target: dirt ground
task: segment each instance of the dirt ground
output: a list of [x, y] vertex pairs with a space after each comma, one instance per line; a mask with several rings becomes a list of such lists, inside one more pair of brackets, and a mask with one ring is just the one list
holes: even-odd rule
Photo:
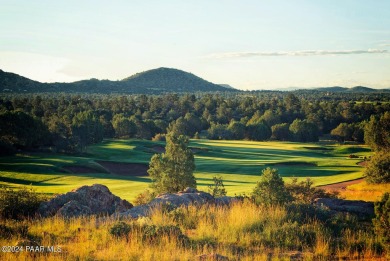
[[332, 184], [323, 186], [317, 186], [320, 188], [331, 191], [346, 191], [348, 186], [360, 183], [365, 179], [363, 178], [361, 178], [359, 179], [349, 181]]

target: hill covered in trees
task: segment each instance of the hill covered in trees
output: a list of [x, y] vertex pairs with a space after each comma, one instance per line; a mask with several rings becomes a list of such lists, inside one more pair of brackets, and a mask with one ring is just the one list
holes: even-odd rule
[[351, 88], [336, 86], [332, 87], [326, 87], [316, 88], [313, 90], [328, 92], [353, 92], [366, 93], [385, 92], [390, 92], [390, 89], [376, 89], [368, 87], [362, 86], [356, 86]]
[[[79, 81], [68, 83], [44, 83], [32, 80], [14, 73], [6, 72], [0, 70], [0, 93], [92, 93], [109, 94], [113, 93], [120, 94], [160, 94], [173, 92], [178, 93], [213, 92], [235, 92], [240, 91], [227, 84], [214, 84], [195, 75], [181, 70], [161, 67], [161, 68], [154, 69], [135, 74], [131, 76], [118, 81], [92, 79]], [[347, 93], [390, 93], [390, 89], [376, 89], [362, 86], [358, 86], [350, 88], [336, 86], [334, 87], [324, 87], [305, 89], [293, 88], [282, 89], [278, 91], [299, 91], [310, 92]]]
[[94, 79], [85, 80], [68, 83], [43, 83], [26, 78], [17, 74], [5, 72], [0, 69], [0, 93], [31, 93], [52, 92], [75, 93], [119, 93], [156, 94], [168, 92], [197, 92], [234, 91], [234, 89], [224, 87], [220, 85], [214, 84], [195, 75], [181, 70], [169, 68], [158, 68], [139, 73], [119, 81], [102, 80]]

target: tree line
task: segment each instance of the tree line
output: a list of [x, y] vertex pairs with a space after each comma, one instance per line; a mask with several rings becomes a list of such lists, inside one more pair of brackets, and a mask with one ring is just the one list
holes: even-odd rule
[[203, 93], [179, 95], [175, 94], [153, 95], [72, 95], [68, 94], [22, 95], [9, 95], [0, 97], [0, 145], [2, 153], [26, 149], [47, 149], [68, 153], [83, 152], [88, 145], [100, 142], [105, 138], [128, 138], [151, 139], [155, 137], [163, 137], [168, 132], [199, 138], [219, 139], [276, 140], [308, 142], [317, 141], [321, 135], [330, 135], [341, 141], [351, 141], [364, 142], [364, 128], [372, 116], [379, 117], [390, 110], [390, 103], [386, 101], [387, 96], [378, 97], [379, 94], [373, 94], [371, 103], [365, 95], [359, 100], [354, 101], [343, 99], [343, 94], [322, 95], [308, 92], [247, 92], [233, 94], [215, 94]]

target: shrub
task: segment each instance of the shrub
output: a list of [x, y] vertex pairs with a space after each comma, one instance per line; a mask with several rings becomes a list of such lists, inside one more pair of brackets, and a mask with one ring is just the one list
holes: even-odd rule
[[379, 201], [375, 203], [375, 214], [376, 216], [373, 220], [375, 231], [377, 235], [380, 239], [389, 255], [390, 255], [390, 193], [386, 193], [381, 197], [383, 198]]
[[110, 230], [110, 234], [114, 236], [119, 238], [120, 237], [125, 237], [127, 238], [131, 230], [131, 226], [128, 224], [124, 222], [118, 222], [112, 226]]
[[12, 226], [8, 226], [3, 224], [0, 224], [0, 239], [8, 239], [17, 236], [17, 235], [21, 237], [26, 237], [28, 234], [29, 227], [27, 225], [21, 224], [13, 224]]
[[16, 189], [8, 188], [4, 186], [0, 186], [0, 217], [4, 218], [17, 219], [21, 219], [33, 216], [36, 212], [39, 207], [40, 203], [46, 200], [46, 197], [42, 195], [37, 193], [31, 188], [24, 187], [20, 189]]
[[336, 191], [335, 193], [329, 193], [327, 192], [323, 189], [312, 187], [313, 183], [311, 179], [309, 177], [305, 180], [298, 182], [297, 178], [293, 178], [291, 183], [286, 184], [286, 189], [288, 192], [296, 202], [309, 203], [311, 203], [314, 199], [319, 198], [333, 198], [337, 197]]
[[293, 203], [287, 205], [286, 208], [291, 219], [296, 221], [301, 224], [307, 223], [311, 221], [312, 220], [317, 220], [322, 222], [326, 222], [327, 221], [331, 218], [332, 214], [330, 211], [324, 208], [319, 208], [311, 204], [301, 203]]
[[367, 182], [370, 183], [389, 183], [390, 181], [390, 153], [388, 152], [383, 151], [375, 153], [372, 157], [365, 171], [365, 174], [367, 178]]
[[199, 217], [196, 215], [191, 215], [188, 210], [187, 208], [187, 210], [182, 207], [178, 208], [177, 208], [168, 213], [169, 218], [170, 217], [177, 223], [181, 226], [186, 229], [195, 229], [196, 227], [197, 222], [199, 221]]
[[151, 242], [155, 242], [161, 240], [162, 237], [166, 236], [170, 238], [174, 238], [179, 242], [183, 244], [185, 244], [189, 243], [189, 241], [188, 237], [183, 234], [181, 230], [178, 226], [169, 225], [165, 226], [149, 225], [144, 226], [140, 227], [142, 235], [143, 235], [143, 239], [148, 241]]
[[141, 193], [137, 195], [135, 200], [134, 203], [134, 204], [138, 206], [139, 205], [147, 204], [151, 201], [156, 197], [156, 193], [151, 191], [147, 189]]
[[223, 181], [221, 176], [217, 177], [218, 176], [214, 176], [213, 179], [213, 184], [208, 186], [208, 190], [210, 194], [214, 197], [219, 197], [226, 196], [227, 192], [225, 188], [224, 187]]

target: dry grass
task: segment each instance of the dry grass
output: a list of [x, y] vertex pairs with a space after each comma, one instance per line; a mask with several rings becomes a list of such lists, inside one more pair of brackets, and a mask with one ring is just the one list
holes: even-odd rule
[[346, 199], [351, 200], [359, 200], [370, 201], [372, 202], [380, 200], [383, 194], [387, 192], [390, 193], [390, 183], [382, 184], [369, 184], [365, 181], [361, 181], [363, 182], [357, 184], [351, 185], [346, 188], [346, 190], [341, 190], [340, 192], [340, 196]]
[[[61, 246], [61, 253], [1, 253], [0, 260], [160, 260], [193, 260], [195, 256], [207, 253], [218, 253], [227, 257], [231, 260], [268, 260], [271, 256], [273, 260], [289, 260], [293, 256], [309, 260], [338, 258], [343, 259], [381, 259], [385, 255], [377, 250], [378, 241], [367, 226], [360, 226], [354, 223], [354, 227], [346, 228], [339, 231], [330, 229], [326, 224], [327, 220], [311, 219], [298, 219], [296, 214], [288, 211], [283, 207], [269, 207], [257, 206], [248, 201], [233, 204], [230, 208], [214, 206], [209, 206], [181, 208], [169, 213], [162, 208], [155, 210], [150, 218], [142, 218], [137, 221], [131, 220], [123, 220], [128, 224], [137, 228], [132, 230], [127, 236], [115, 237], [110, 232], [110, 228], [120, 220], [115, 219], [90, 217], [66, 219], [55, 217], [37, 220], [19, 222], [3, 220], [0, 224], [10, 227], [29, 225], [29, 238], [34, 238], [42, 246]], [[188, 239], [184, 241], [174, 234], [170, 233], [164, 234], [152, 239], [145, 236], [140, 228], [153, 224], [157, 227], [170, 225], [177, 226]], [[14, 232], [10, 238], [0, 237], [0, 245], [11, 245], [26, 237]], [[352, 223], [347, 219], [339, 223]]]

